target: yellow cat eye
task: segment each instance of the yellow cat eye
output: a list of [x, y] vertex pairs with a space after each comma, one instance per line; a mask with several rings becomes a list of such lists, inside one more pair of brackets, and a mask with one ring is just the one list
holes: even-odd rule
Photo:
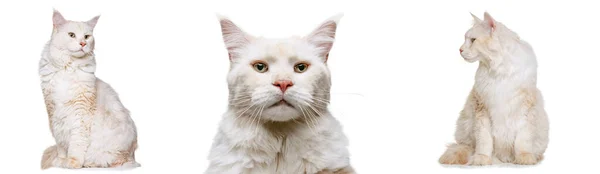
[[476, 39], [477, 38], [472, 38], [470, 39], [471, 43], [474, 43]]
[[86, 35], [84, 36], [86, 40], [87, 39], [92, 36], [90, 35]]
[[254, 69], [255, 70], [260, 73], [263, 73], [267, 71], [268, 69], [268, 67], [266, 63], [258, 62], [254, 63], [252, 65]]
[[298, 73], [302, 73], [306, 71], [308, 68], [309, 64], [305, 63], [299, 63], [294, 66], [294, 71]]
[[76, 35], [72, 32], [69, 32], [68, 34], [71, 38], [75, 38]]

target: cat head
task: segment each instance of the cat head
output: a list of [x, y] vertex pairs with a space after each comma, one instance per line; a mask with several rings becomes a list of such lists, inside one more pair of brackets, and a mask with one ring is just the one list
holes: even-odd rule
[[469, 62], [482, 61], [493, 61], [489, 60], [495, 57], [491, 55], [502, 51], [502, 44], [501, 40], [503, 39], [516, 37], [516, 34], [511, 31], [502, 24], [493, 19], [489, 13], [485, 12], [484, 15], [484, 20], [479, 19], [479, 18], [472, 14], [471, 14], [474, 19], [474, 23], [472, 27], [466, 32], [465, 36], [465, 40], [463, 44], [460, 48], [460, 53], [463, 58]]
[[281, 122], [298, 119], [305, 119], [318, 116], [325, 111], [329, 102], [330, 78], [330, 73], [326, 63], [334, 41], [336, 30], [341, 14], [324, 22], [308, 35], [303, 37], [293, 37], [282, 39], [272, 39], [252, 36], [246, 33], [230, 20], [225, 18], [219, 19], [225, 44], [229, 54], [230, 68], [228, 80], [230, 94], [229, 101], [231, 107], [244, 110], [240, 115], [244, 114], [257, 117], [264, 120]]
[[100, 16], [97, 16], [88, 21], [84, 22], [72, 21], [66, 20], [58, 11], [54, 10], [53, 17], [53, 31], [51, 39], [51, 45], [60, 50], [66, 52], [70, 53], [71, 56], [76, 57], [82, 57], [88, 54], [94, 50], [94, 43], [93, 30]]

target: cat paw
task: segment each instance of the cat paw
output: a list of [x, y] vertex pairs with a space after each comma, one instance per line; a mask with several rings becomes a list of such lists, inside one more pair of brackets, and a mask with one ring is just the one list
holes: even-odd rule
[[83, 166], [82, 162], [81, 162], [75, 158], [68, 158], [67, 161], [66, 168], [75, 169], [79, 169], [83, 167]]
[[476, 154], [472, 156], [470, 162], [469, 160], [468, 165], [479, 166], [487, 165], [491, 165], [492, 164], [492, 160], [489, 156], [480, 154]]
[[522, 153], [518, 155], [515, 158], [514, 164], [525, 165], [532, 165], [537, 164], [538, 160], [534, 154], [530, 153]]

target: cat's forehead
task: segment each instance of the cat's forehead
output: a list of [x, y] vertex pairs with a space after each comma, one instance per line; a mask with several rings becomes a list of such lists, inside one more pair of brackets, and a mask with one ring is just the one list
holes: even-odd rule
[[270, 59], [274, 61], [285, 59], [286, 60], [295, 60], [299, 58], [308, 59], [312, 53], [311, 47], [306, 41], [299, 38], [289, 38], [287, 39], [261, 39], [257, 41], [254, 48], [252, 48], [255, 57]]
[[292, 43], [285, 41], [275, 41], [266, 45], [265, 46], [266, 53], [268, 56], [277, 57], [291, 57], [296, 56], [297, 52], [296, 48], [294, 47], [293, 43]]
[[484, 31], [481, 25], [479, 24], [475, 24], [465, 33], [465, 37], [471, 38], [475, 38], [481, 35]]
[[68, 21], [68, 22], [61, 26], [59, 30], [61, 30], [65, 32], [84, 33], [90, 33], [92, 32], [92, 28], [86, 23], [84, 22], [72, 21]]

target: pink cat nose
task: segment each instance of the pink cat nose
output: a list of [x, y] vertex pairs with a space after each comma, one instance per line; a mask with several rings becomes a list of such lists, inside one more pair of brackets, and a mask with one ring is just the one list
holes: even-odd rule
[[83, 48], [86, 44], [85, 42], [80, 42], [80, 44]]
[[289, 80], [279, 80], [275, 82], [274, 81], [273, 85], [280, 88], [282, 92], [285, 92], [287, 88], [293, 86], [293, 82]]
[[461, 49], [459, 49], [460, 53], [462, 53], [464, 51]]

